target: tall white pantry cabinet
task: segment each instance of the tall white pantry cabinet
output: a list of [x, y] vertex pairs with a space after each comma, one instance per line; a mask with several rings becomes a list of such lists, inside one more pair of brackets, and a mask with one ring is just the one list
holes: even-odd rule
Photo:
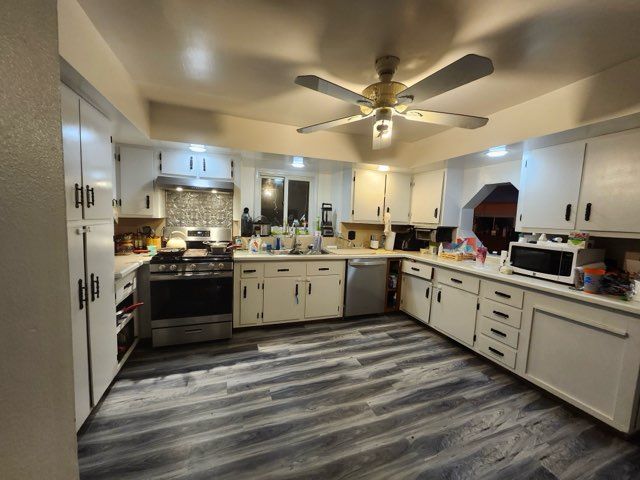
[[61, 85], [63, 152], [64, 156], [67, 211], [68, 248], [71, 289], [71, 314], [73, 345], [76, 423], [78, 429], [105, 392], [117, 370], [117, 349], [114, 292], [113, 222], [112, 213], [113, 183], [111, 129], [109, 120], [65, 85]]

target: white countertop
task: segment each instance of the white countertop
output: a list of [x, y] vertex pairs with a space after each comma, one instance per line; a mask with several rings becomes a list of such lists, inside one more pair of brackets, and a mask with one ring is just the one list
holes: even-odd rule
[[149, 262], [152, 256], [141, 254], [131, 254], [127, 255], [115, 255], [115, 279], [119, 279], [136, 270], [145, 263]]
[[589, 294], [572, 289], [567, 285], [515, 274], [507, 275], [499, 273], [497, 266], [488, 264], [483, 268], [477, 268], [474, 261], [457, 261], [445, 259], [429, 254], [424, 255], [417, 252], [393, 251], [355, 248], [351, 249], [331, 249], [329, 254], [319, 255], [277, 255], [265, 253], [251, 253], [247, 251], [235, 251], [234, 260], [239, 262], [254, 261], [317, 261], [361, 258], [374, 256], [385, 258], [406, 258], [475, 275], [540, 291], [546, 292], [576, 300], [634, 314], [640, 316], [640, 302], [631, 302], [618, 299], [610, 296]]

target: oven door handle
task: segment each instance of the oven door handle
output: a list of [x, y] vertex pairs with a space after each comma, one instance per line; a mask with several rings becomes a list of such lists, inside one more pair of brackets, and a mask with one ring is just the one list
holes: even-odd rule
[[220, 272], [192, 273], [187, 275], [183, 274], [174, 274], [170, 273], [166, 274], [162, 273], [150, 273], [150, 281], [163, 281], [186, 280], [214, 279], [227, 278], [233, 278], [233, 271], [222, 271]]

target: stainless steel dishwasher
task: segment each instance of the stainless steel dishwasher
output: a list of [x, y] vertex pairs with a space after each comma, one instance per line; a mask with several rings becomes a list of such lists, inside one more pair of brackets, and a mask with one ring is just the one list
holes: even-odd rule
[[386, 259], [374, 259], [364, 258], [362, 259], [354, 259], [348, 261], [346, 286], [345, 305], [345, 316], [351, 316], [383, 313], [385, 304], [385, 288], [387, 264]]

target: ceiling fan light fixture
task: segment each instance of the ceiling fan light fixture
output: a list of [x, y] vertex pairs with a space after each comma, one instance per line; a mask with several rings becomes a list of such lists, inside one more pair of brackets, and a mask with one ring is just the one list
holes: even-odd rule
[[497, 158], [502, 157], [508, 154], [508, 151], [505, 145], [500, 146], [492, 147], [486, 152], [486, 154], [485, 155], [492, 158]]
[[193, 152], [198, 153], [202, 153], [206, 152], [206, 148], [205, 145], [199, 144], [190, 144], [189, 149], [190, 150]]
[[291, 166], [295, 168], [303, 168], [305, 167], [304, 158], [301, 156], [294, 156], [291, 163]]

